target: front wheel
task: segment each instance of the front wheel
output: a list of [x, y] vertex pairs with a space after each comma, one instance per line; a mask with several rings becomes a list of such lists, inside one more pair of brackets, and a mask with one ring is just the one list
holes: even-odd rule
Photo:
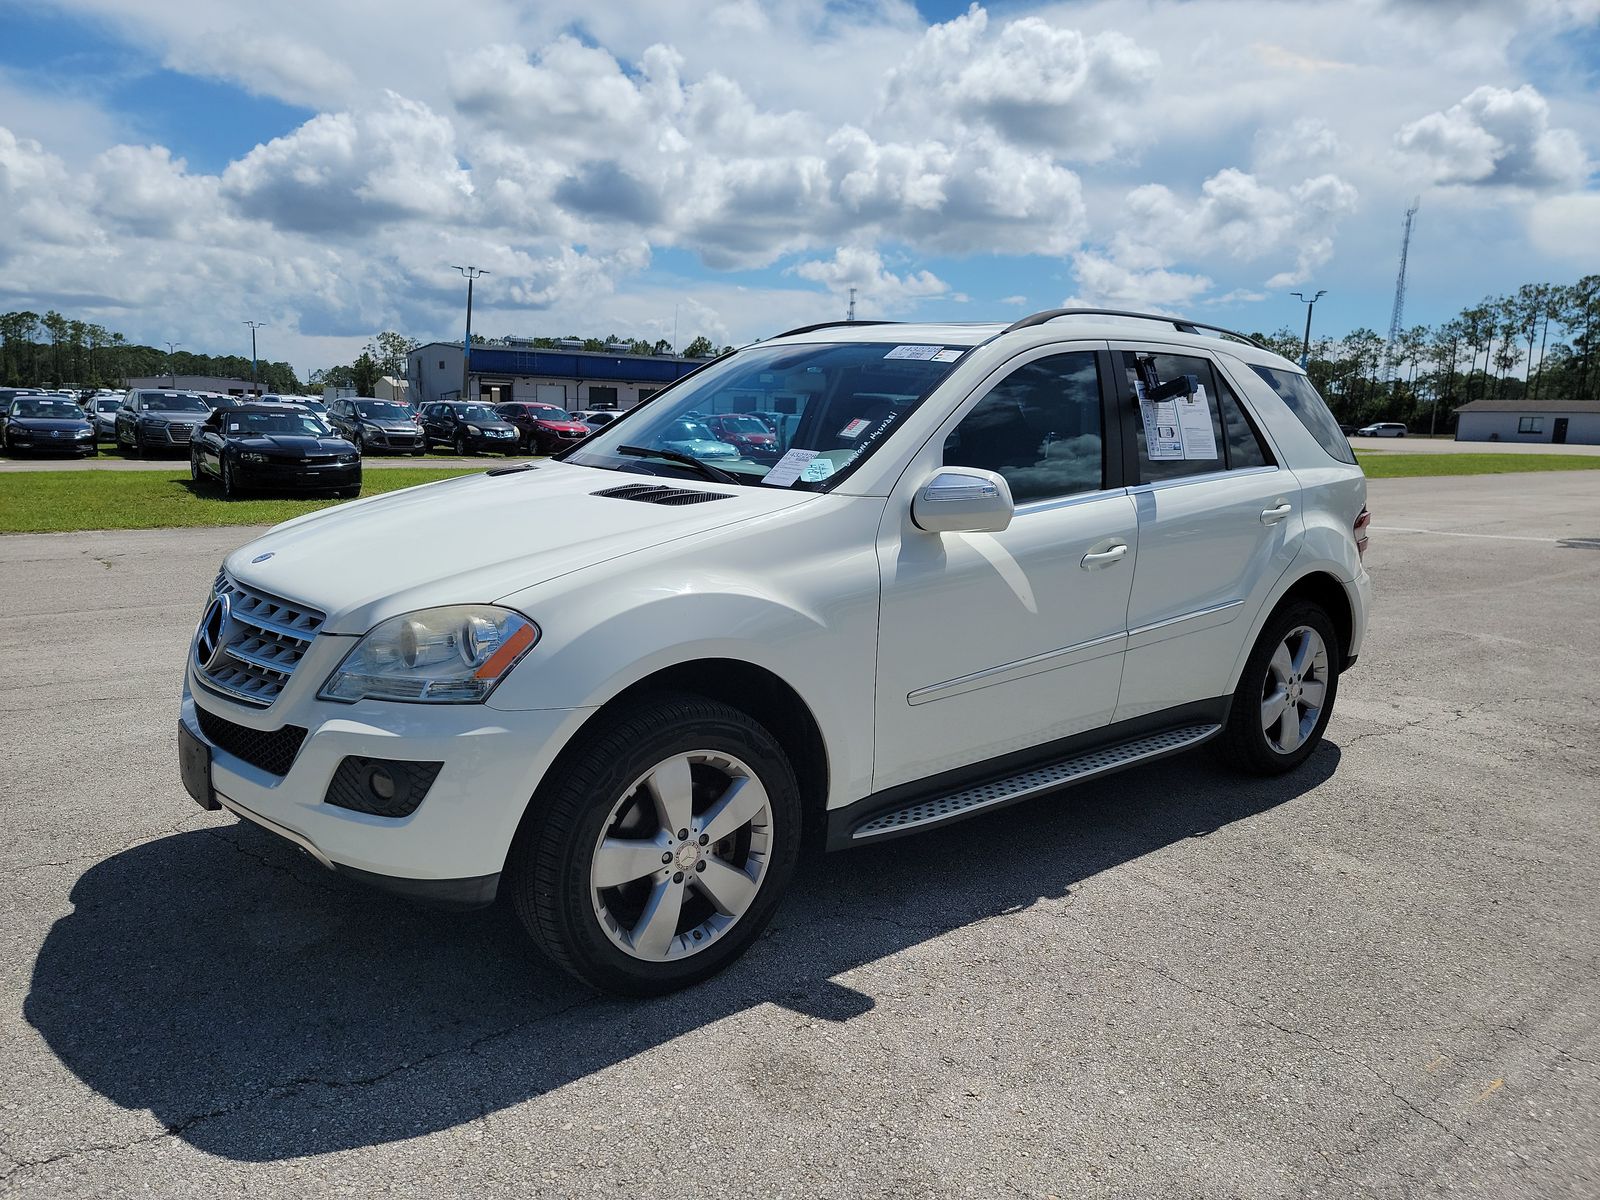
[[220, 476], [221, 489], [225, 498], [230, 499], [236, 498], [240, 492], [235, 479], [232, 464], [228, 459], [224, 458], [221, 463]]
[[463, 457], [471, 456], [474, 452], [470, 448], [466, 435], [464, 434], [458, 434], [455, 440], [455, 451], [458, 456]]
[[199, 483], [202, 479], [201, 461], [197, 454], [192, 454], [190, 459], [191, 475], [191, 479], [195, 482]]
[[556, 962], [596, 989], [633, 996], [659, 995], [702, 981], [744, 953], [770, 919], [794, 870], [800, 843], [800, 796], [791, 766], [772, 734], [745, 713], [719, 702], [688, 694], [656, 697], [587, 732], [542, 786], [508, 860], [508, 893], [526, 929]]
[[1307, 759], [1321, 741], [1336, 698], [1341, 647], [1332, 622], [1321, 606], [1303, 601], [1287, 605], [1268, 622], [1247, 661], [1232, 702], [1228, 723], [1217, 747], [1231, 764], [1255, 774], [1274, 775], [1292, 770]]

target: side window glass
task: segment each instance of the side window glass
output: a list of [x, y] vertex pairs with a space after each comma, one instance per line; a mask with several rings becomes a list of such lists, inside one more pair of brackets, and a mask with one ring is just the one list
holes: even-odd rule
[[1124, 351], [1118, 354], [1130, 394], [1136, 394], [1136, 385], [1154, 380], [1158, 385], [1173, 382], [1186, 375], [1193, 375], [1204, 390], [1214, 442], [1214, 458], [1152, 457], [1143, 414], [1135, 400], [1134, 421], [1140, 483], [1149, 483], [1226, 470], [1225, 438], [1218, 406], [1217, 382], [1207, 359], [1171, 354]]
[[1005, 477], [1017, 504], [1098, 490], [1104, 485], [1104, 449], [1097, 361], [1092, 350], [1053, 355], [1024, 365], [1003, 379], [972, 409], [945, 441], [944, 464], [985, 468]]
[[1273, 460], [1234, 392], [1218, 377], [1217, 381], [1218, 397], [1227, 439], [1227, 465], [1231, 470], [1273, 465]]

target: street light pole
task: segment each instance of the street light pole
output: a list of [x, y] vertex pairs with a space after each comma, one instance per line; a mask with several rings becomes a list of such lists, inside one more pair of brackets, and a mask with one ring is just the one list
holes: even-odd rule
[[169, 373], [172, 378], [172, 386], [176, 391], [176, 378], [174, 357], [176, 348], [181, 347], [181, 343], [169, 341], [164, 343], [167, 345], [169, 354]]
[[1316, 302], [1326, 294], [1326, 290], [1320, 290], [1308, 301], [1301, 292], [1290, 293], [1307, 305], [1307, 312], [1300, 365], [1303, 370], [1307, 369], [1309, 357], [1309, 338], [1313, 311]]
[[251, 330], [252, 354], [251, 382], [253, 395], [259, 397], [259, 388], [257, 382], [257, 357], [256, 334], [257, 328], [266, 327], [266, 323], [252, 320], [243, 321]]
[[468, 266], [453, 266], [468, 280], [468, 287], [466, 317], [466, 331], [463, 344], [463, 361], [460, 399], [466, 401], [469, 375], [472, 316], [473, 282], [476, 278], [491, 272], [471, 265]]

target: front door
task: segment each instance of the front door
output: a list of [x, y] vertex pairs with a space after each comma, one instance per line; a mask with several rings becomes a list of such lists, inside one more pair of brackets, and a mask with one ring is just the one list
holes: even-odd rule
[[[1129, 603], [1127, 652], [1116, 720], [1134, 719], [1164, 708], [1225, 696], [1243, 635], [1293, 558], [1302, 521], [1300, 488], [1291, 471], [1278, 466], [1264, 437], [1211, 357], [1152, 345], [1117, 349], [1118, 383], [1123, 387], [1125, 441], [1134, 447], [1138, 483], [1130, 489], [1138, 511], [1139, 554]], [[1188, 430], [1180, 430], [1181, 449], [1158, 440], [1153, 452], [1144, 425], [1158, 410], [1143, 411], [1134, 396], [1135, 382], [1166, 384], [1186, 375], [1194, 376], [1201, 390], [1193, 396]]]
[[[1114, 449], [1108, 478], [1105, 415], [1110, 401], [1101, 388], [1111, 364], [1105, 350], [1045, 347], [1010, 361], [981, 385], [919, 453], [891, 495], [878, 540], [881, 592], [874, 790], [882, 790], [1098, 727], [1110, 721], [1117, 701], [1127, 608], [1138, 543], [1135, 505], [1120, 485], [1120, 451]], [[999, 533], [928, 534], [910, 522], [911, 497], [944, 464], [994, 469], [1008, 481], [1017, 508], [1009, 528]]]
[[1552, 442], [1556, 444], [1566, 444], [1569, 419], [1564, 417], [1554, 418]]

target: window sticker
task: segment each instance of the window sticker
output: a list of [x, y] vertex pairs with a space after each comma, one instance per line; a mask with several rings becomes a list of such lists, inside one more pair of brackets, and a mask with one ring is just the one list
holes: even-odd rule
[[818, 457], [813, 459], [805, 465], [801, 478], [807, 482], [820, 482], [832, 475], [837, 469], [830, 459], [823, 457]]
[[867, 419], [857, 418], [849, 422], [839, 433], [840, 438], [852, 439], [856, 438], [869, 427], [870, 423]]
[[898, 345], [884, 355], [884, 359], [932, 360], [943, 348], [936, 345]]
[[1176, 403], [1172, 399], [1153, 401], [1147, 399], [1144, 382], [1136, 381], [1134, 385], [1146, 438], [1147, 457], [1152, 461], [1182, 461], [1185, 456]]
[[782, 487], [790, 487], [800, 478], [802, 473], [817, 455], [819, 451], [806, 449], [790, 449], [763, 478], [762, 482], [768, 485]]
[[1184, 459], [1192, 461], [1214, 461], [1218, 459], [1218, 449], [1204, 385], [1200, 385], [1194, 395], [1186, 397], [1177, 397], [1175, 403]]
[[939, 362], [953, 362], [960, 358], [963, 352], [963, 348], [945, 348], [940, 350], [932, 356], [932, 361]]

